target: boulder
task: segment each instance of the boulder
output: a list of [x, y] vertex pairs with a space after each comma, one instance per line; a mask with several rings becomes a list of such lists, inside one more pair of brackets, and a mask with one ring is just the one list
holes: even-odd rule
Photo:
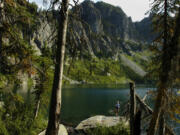
[[111, 116], [107, 116], [99, 115], [97, 116], [91, 117], [81, 122], [75, 129], [78, 130], [83, 130], [91, 128], [96, 128], [98, 126], [110, 127], [115, 126], [120, 123], [123, 123], [128, 126], [129, 124], [129, 122], [123, 117], [117, 116], [119, 117]]
[[[59, 130], [58, 135], [68, 135], [68, 133], [66, 127], [64, 125], [60, 124], [59, 126]], [[37, 135], [45, 135], [46, 130], [43, 131], [39, 134]]]

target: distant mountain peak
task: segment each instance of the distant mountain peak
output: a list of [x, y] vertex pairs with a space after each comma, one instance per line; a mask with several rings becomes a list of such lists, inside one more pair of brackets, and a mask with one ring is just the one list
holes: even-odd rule
[[[81, 14], [82, 19], [88, 23], [91, 27], [93, 31], [94, 32], [100, 34], [106, 33], [107, 34], [111, 36], [120, 37], [123, 39], [128, 40], [140, 41], [147, 42], [151, 42], [153, 37], [150, 33], [151, 29], [151, 20], [150, 18], [146, 18], [139, 22], [132, 22], [132, 21], [131, 17], [128, 17], [124, 11], [119, 7], [115, 6], [112, 5], [101, 1], [97, 2], [96, 3], [90, 0], [86, 0], [81, 4], [82, 8], [82, 16]], [[147, 26], [142, 28], [140, 27], [141, 25], [145, 26]], [[148, 20], [148, 21], [145, 20], [149, 19]], [[149, 33], [150, 35], [147, 34]], [[145, 33], [145, 37], [144, 35]]]

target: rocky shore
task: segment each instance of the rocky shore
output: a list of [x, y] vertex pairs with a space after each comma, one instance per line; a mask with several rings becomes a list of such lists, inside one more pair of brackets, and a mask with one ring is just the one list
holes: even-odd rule
[[[113, 116], [109, 116], [97, 115], [98, 116], [94, 116], [82, 121], [82, 122], [79, 123], [75, 128], [71, 126], [67, 125], [60, 124], [59, 133], [58, 135], [87, 135], [87, 132], [86, 131], [90, 129], [90, 130], [96, 128], [100, 126], [106, 127], [109, 128], [107, 127], [112, 127], [118, 125], [119, 123], [123, 123], [125, 126], [129, 126], [129, 121], [127, 120], [123, 117], [118, 116], [118, 117]], [[45, 135], [45, 131], [46, 130], [42, 131], [39, 135]]]

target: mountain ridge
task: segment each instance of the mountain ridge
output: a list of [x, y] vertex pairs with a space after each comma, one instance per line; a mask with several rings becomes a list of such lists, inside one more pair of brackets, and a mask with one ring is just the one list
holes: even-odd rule
[[[79, 48], [84, 50], [85, 52], [95, 56], [102, 55], [106, 57], [112, 57], [116, 56], [118, 52], [119, 53], [124, 52], [130, 54], [131, 51], [142, 51], [142, 46], [146, 48], [146, 45], [151, 43], [155, 37], [153, 33], [151, 33], [152, 29], [151, 24], [152, 17], [148, 17], [139, 22], [132, 22], [131, 18], [128, 17], [120, 7], [116, 7], [112, 5], [108, 4], [104, 2], [97, 2], [95, 3], [89, 0], [86, 0], [77, 7], [80, 9], [80, 21], [70, 17], [68, 28], [67, 41], [72, 40], [73, 35], [76, 40], [74, 43], [67, 42], [67, 49], [71, 49], [68, 44], [72, 45], [76, 43]], [[35, 39], [35, 43], [38, 48], [42, 48], [39, 46], [44, 46], [44, 42], [45, 42], [57, 32], [54, 27], [51, 21], [58, 19], [58, 12], [56, 16], [49, 20], [44, 19], [40, 19], [40, 29], [33, 35], [32, 39]], [[49, 40], [48, 44], [51, 46], [55, 43]], [[83, 46], [81, 41], [83, 37], [84, 43], [86, 47]], [[83, 49], [88, 47], [88, 52]], [[86, 27], [85, 25], [83, 22], [86, 22]], [[71, 12], [72, 13], [74, 9], [72, 9]], [[43, 29], [42, 27], [43, 24]]]
[[[98, 26], [102, 29], [102, 27], [103, 27], [105, 32], [115, 36], [113, 35], [122, 37], [121, 38], [134, 40], [137, 41], [146, 41], [150, 42], [154, 39], [142, 38], [138, 37], [139, 35], [143, 36], [142, 32], [137, 25], [142, 24], [140, 25], [144, 25], [147, 27], [149, 34], [153, 34], [149, 29], [151, 29], [151, 17], [147, 17], [145, 18], [141, 21], [137, 22], [133, 22], [130, 16], [129, 18], [124, 11], [119, 7], [116, 7], [107, 3], [103, 2], [97, 2], [95, 3], [89, 0], [86, 1], [85, 1], [80, 5], [85, 12], [82, 12], [82, 14], [81, 18], [91, 25], [92, 24], [94, 24], [90, 22], [94, 21], [95, 22], [97, 20], [95, 14], [94, 16], [90, 13], [95, 11], [98, 12], [98, 15], [101, 20], [99, 20], [103, 26], [102, 26]], [[99, 31], [94, 29], [93, 28], [94, 32]], [[86, 17], [90, 15], [90, 17], [91, 18], [87, 19], [89, 17]], [[151, 37], [153, 35], [149, 36]], [[147, 20], [149, 21], [144, 21]], [[105, 27], [108, 26], [110, 27]]]
[[[146, 18], [139, 22], [132, 22], [131, 18], [128, 17], [120, 7], [116, 7], [106, 3], [102, 2], [93, 2], [88, 0], [83, 2], [76, 8], [80, 9], [80, 14], [78, 14], [79, 18], [74, 18], [73, 14], [76, 10], [74, 8], [70, 10], [70, 14], [69, 18], [67, 36], [66, 53], [65, 76], [77, 81], [84, 82], [93, 82], [94, 80], [90, 79], [89, 76], [85, 76], [85, 74], [96, 74], [94, 78], [99, 78], [98, 82], [103, 79], [108, 81], [108, 77], [110, 80], [117, 81], [120, 77], [119, 81], [125, 80], [122, 78], [127, 78], [125, 82], [129, 80], [138, 80], [142, 81], [144, 76], [146, 75], [146, 67], [148, 59], [149, 54], [147, 50], [148, 46], [152, 41], [154, 37], [150, 32], [151, 30], [151, 17]], [[32, 37], [31, 43], [36, 49], [39, 55], [41, 54], [41, 49], [44, 46], [49, 46], [53, 53], [53, 49], [56, 41], [54, 39], [57, 33], [57, 25], [54, 24], [54, 21], [59, 21], [58, 12], [55, 12], [55, 14], [49, 14], [50, 18], [43, 17], [43, 14], [40, 19], [39, 28]], [[113, 63], [113, 61], [117, 61], [113, 67], [108, 70], [107, 65], [111, 65], [108, 63]], [[69, 67], [71, 61], [75, 61], [74, 67], [73, 65], [71, 70]], [[113, 68], [117, 68], [119, 73], [113, 71]], [[82, 62], [81, 60], [85, 61], [84, 66], [82, 66]], [[94, 71], [90, 68], [95, 67]], [[106, 83], [107, 81], [101, 81]]]

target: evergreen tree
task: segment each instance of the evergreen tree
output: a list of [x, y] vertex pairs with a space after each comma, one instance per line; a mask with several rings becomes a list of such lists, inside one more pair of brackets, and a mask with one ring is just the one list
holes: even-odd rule
[[36, 72], [36, 69], [33, 67], [34, 51], [32, 47], [29, 43], [31, 37], [30, 36], [34, 31], [38, 27], [36, 26], [37, 20], [37, 7], [34, 3], [30, 4], [27, 0], [1, 0], [0, 5], [0, 64], [0, 90], [1, 100], [4, 104], [4, 106], [0, 108], [0, 134], [7, 135], [24, 135], [30, 133], [33, 123], [33, 113], [34, 107], [33, 102], [27, 103], [16, 91], [20, 88], [21, 80], [21, 74], [28, 74], [30, 78], [30, 76]]
[[[155, 15], [155, 19], [154, 24], [158, 31], [159, 35], [159, 36], [156, 41], [157, 45], [158, 45], [159, 55], [161, 65], [160, 66], [159, 71], [159, 75], [158, 92], [155, 105], [154, 110], [150, 124], [149, 130], [148, 131], [148, 135], [154, 135], [157, 129], [157, 126], [159, 121], [160, 115], [164, 115], [165, 107], [167, 105], [168, 95], [169, 88], [172, 86], [172, 82], [173, 78], [171, 78], [172, 64], [174, 59], [177, 58], [177, 51], [176, 49], [174, 53], [174, 47], [177, 48], [178, 44], [179, 43], [173, 44], [172, 45], [172, 40], [174, 36], [176, 30], [175, 29], [174, 24], [178, 25], [178, 22], [175, 23], [174, 18], [170, 15], [178, 13], [179, 1], [175, 0], [155, 0], [153, 4], [151, 12]], [[163, 45], [160, 48], [159, 45]]]
[[2, 12], [1, 21], [1, 28], [0, 26], [1, 39], [0, 64], [0, 69], [1, 77], [5, 77], [8, 84], [10, 84], [14, 83], [13, 80], [18, 80], [18, 74], [21, 72], [25, 72], [29, 74], [31, 74], [32, 69], [31, 66], [31, 61], [34, 51], [33, 53], [33, 49], [29, 44], [29, 43], [27, 39], [31, 37], [27, 37], [34, 31], [36, 27], [36, 22], [37, 6], [33, 4], [29, 4], [26, 0], [20, 0], [16, 1], [12, 0], [4, 0], [3, 3], [4, 7], [0, 10], [4, 12]]

